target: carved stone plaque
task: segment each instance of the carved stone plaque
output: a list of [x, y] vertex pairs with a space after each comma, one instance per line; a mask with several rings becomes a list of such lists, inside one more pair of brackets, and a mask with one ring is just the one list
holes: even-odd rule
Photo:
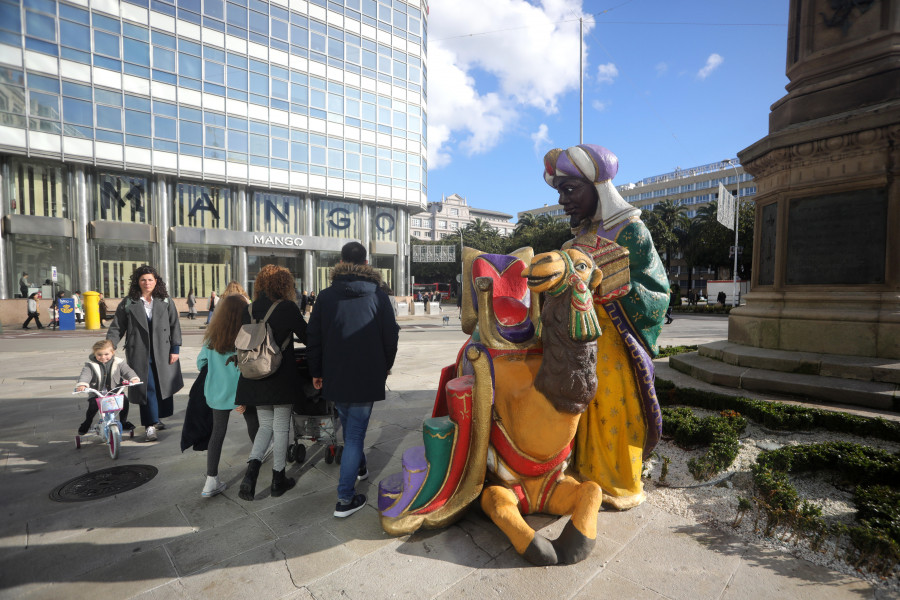
[[761, 224], [758, 272], [758, 285], [774, 285], [777, 224], [778, 203], [771, 203], [761, 208]]
[[792, 199], [789, 206], [786, 270], [786, 285], [806, 285], [810, 284], [839, 285], [882, 284], [885, 280], [885, 273], [887, 226], [887, 195], [884, 189], [879, 188], [812, 197]]

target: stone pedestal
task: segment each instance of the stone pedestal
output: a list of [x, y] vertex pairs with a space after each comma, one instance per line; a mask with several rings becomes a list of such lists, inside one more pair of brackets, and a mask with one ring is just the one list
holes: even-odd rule
[[752, 286], [744, 307], [733, 310], [729, 322], [729, 342], [769, 349], [900, 359], [900, 107], [900, 3], [883, 0], [849, 3], [846, 9], [834, 9], [830, 0], [791, 0], [787, 74], [790, 80], [787, 95], [772, 106], [769, 135], [738, 154], [744, 168], [754, 176], [757, 192]]

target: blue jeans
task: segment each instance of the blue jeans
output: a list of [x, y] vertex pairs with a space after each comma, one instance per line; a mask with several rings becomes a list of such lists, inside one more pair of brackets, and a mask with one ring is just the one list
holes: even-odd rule
[[355, 484], [360, 467], [365, 464], [365, 457], [363, 451], [364, 441], [373, 406], [373, 402], [359, 404], [346, 404], [336, 403], [335, 406], [338, 413], [343, 431], [344, 447], [341, 460], [339, 481], [337, 491], [338, 501], [345, 504], [351, 502], [355, 495]]

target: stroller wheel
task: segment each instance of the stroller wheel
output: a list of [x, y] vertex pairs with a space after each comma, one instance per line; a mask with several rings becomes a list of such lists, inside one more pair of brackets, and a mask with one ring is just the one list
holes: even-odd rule
[[295, 445], [290, 445], [287, 450], [286, 454], [286, 458], [287, 462], [294, 462], [294, 457], [293, 459]]
[[294, 461], [299, 464], [305, 461], [306, 455], [306, 449], [304, 445], [297, 443], [294, 448], [293, 457]]
[[341, 464], [341, 460], [344, 447], [342, 446], [337, 446], [335, 457], [337, 464]]
[[327, 450], [325, 458], [325, 464], [332, 464], [335, 459], [336, 450], [334, 445], [330, 445]]

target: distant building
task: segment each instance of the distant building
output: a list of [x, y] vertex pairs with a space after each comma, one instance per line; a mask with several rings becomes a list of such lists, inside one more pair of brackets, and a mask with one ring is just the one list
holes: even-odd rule
[[511, 235], [516, 227], [511, 221], [512, 215], [492, 210], [475, 208], [468, 205], [466, 198], [462, 197], [457, 194], [451, 194], [440, 201], [428, 203], [426, 211], [410, 216], [410, 235], [421, 240], [440, 240], [452, 234], [478, 219], [485, 221], [503, 236]]
[[558, 204], [544, 204], [544, 207], [517, 212], [517, 221], [521, 220], [525, 214], [530, 214], [535, 217], [539, 217], [543, 215], [548, 215], [558, 220], [564, 221], [568, 220], [563, 208]]
[[[619, 192], [626, 201], [643, 210], [653, 210], [656, 205], [665, 200], [671, 200], [677, 205], [687, 205], [686, 217], [694, 218], [700, 209], [718, 198], [718, 186], [720, 182], [734, 195], [739, 195], [742, 201], [750, 200], [756, 195], [756, 188], [752, 175], [746, 174], [736, 158], [685, 169], [677, 168], [671, 172], [645, 178], [637, 182], [616, 186]], [[706, 289], [708, 279], [726, 278], [726, 274], [718, 274], [712, 269], [694, 267], [693, 271], [694, 283], [688, 286], [687, 269], [679, 254], [673, 258], [669, 275], [670, 281], [678, 283], [686, 292], [687, 287]], [[518, 218], [527, 213], [537, 216], [548, 214], [559, 219], [567, 218], [559, 204], [545, 205], [543, 207], [520, 212]], [[748, 240], [747, 245], [753, 242]]]

